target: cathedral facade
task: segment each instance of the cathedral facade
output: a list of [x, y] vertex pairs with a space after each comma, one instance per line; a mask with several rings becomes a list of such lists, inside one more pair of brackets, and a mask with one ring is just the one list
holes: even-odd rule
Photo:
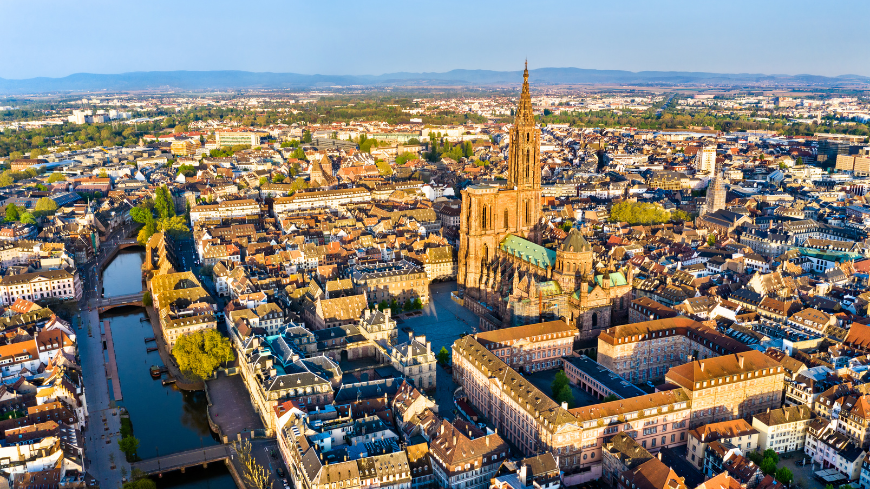
[[595, 252], [578, 229], [572, 229], [563, 243], [548, 247], [542, 245], [541, 219], [542, 215], [540, 151], [540, 131], [534, 119], [526, 69], [515, 121], [509, 133], [510, 141], [507, 182], [504, 186], [482, 185], [470, 186], [462, 192], [462, 209], [460, 219], [460, 234], [458, 283], [464, 294], [464, 305], [479, 315], [484, 330], [561, 319], [578, 328], [580, 340], [591, 340], [617, 320], [627, 316], [631, 299], [631, 274], [605, 266], [596, 267]]

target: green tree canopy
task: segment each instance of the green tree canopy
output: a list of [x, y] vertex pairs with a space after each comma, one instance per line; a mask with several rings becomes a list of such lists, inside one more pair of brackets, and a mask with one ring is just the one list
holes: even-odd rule
[[8, 222], [15, 222], [19, 220], [20, 216], [18, 207], [13, 203], [11, 203], [6, 206], [5, 215], [5, 220]]
[[564, 371], [565, 370], [559, 370], [555, 375], [553, 380], [551, 384], [551, 391], [554, 398], [560, 393], [565, 385], [570, 387], [570, 383]]
[[211, 377], [217, 367], [224, 363], [233, 361], [235, 357], [229, 340], [214, 329], [208, 329], [182, 335], [172, 349], [172, 354], [182, 372], [200, 379], [206, 379]]
[[793, 479], [793, 475], [791, 471], [786, 467], [782, 467], [776, 471], [776, 475], [775, 476], [776, 480], [786, 485], [790, 484]]
[[173, 197], [166, 185], [158, 187], [155, 195], [154, 204], [155, 211], [157, 212], [158, 217], [165, 218], [174, 217], [176, 214]]
[[773, 459], [769, 458], [764, 458], [762, 462], [759, 466], [762, 471], [766, 475], [770, 475], [776, 473], [776, 463]]
[[272, 177], [273, 184], [274, 183], [280, 183], [284, 181], [286, 177], [282, 174], [281, 173], [277, 173], [276, 175]]
[[61, 173], [57, 172], [55, 172], [50, 174], [48, 178], [48, 183], [53, 183], [57, 182], [64, 181], [66, 180], [66, 176]]
[[570, 386], [566, 384], [561, 386], [558, 392], [555, 393], [554, 398], [555, 401], [560, 404], [565, 403], [569, 409], [574, 407], [574, 399], [573, 392]]
[[57, 209], [57, 205], [55, 201], [48, 197], [41, 197], [37, 202], [34, 209], [37, 214], [41, 216], [46, 215], [50, 215], [54, 213]]
[[626, 222], [630, 225], [647, 225], [664, 223], [671, 220], [671, 213], [658, 204], [638, 202], [632, 202], [626, 201], [615, 204], [612, 208], [610, 216], [612, 221], [617, 222]]
[[450, 352], [443, 345], [440, 350], [436, 356], [438, 362], [444, 365], [448, 365], [450, 362]]
[[135, 459], [139, 444], [139, 440], [132, 436], [126, 436], [118, 440], [120, 450], [124, 453], [127, 460], [130, 461], [136, 460]]
[[160, 219], [157, 223], [157, 232], [165, 232], [174, 238], [178, 238], [182, 237], [190, 232], [190, 230], [187, 226], [185, 217], [182, 215], [180, 216], [176, 216]]
[[196, 170], [194, 166], [185, 164], [186, 165], [180, 165], [177, 171], [177, 174], [182, 174], [186, 177], [192, 177], [196, 175]]

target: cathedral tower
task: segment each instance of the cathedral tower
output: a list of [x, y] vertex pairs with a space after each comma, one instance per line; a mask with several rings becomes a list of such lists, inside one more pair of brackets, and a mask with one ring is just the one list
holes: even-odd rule
[[480, 298], [481, 281], [486, 268], [494, 259], [499, 245], [507, 235], [512, 234], [539, 243], [541, 238], [538, 226], [541, 215], [540, 131], [536, 126], [532, 109], [528, 78], [527, 64], [514, 123], [509, 133], [510, 141], [507, 183], [504, 187], [485, 185], [472, 185], [462, 191], [462, 208], [460, 218], [460, 240], [458, 262], [458, 283], [465, 288], [466, 296], [475, 299]]

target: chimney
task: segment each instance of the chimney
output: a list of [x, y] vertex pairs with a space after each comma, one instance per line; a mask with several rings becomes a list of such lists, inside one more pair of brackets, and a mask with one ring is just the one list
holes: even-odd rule
[[413, 332], [409, 332], [409, 343], [412, 343], [414, 340], [414, 334]]
[[705, 367], [705, 363], [702, 361], [703, 362], [699, 362], [700, 366], [700, 370], [703, 372]]
[[457, 442], [457, 438], [455, 434], [453, 436], [453, 445], [456, 446]]
[[566, 410], [568, 409], [568, 405], [567, 402], [562, 402], [561, 407]]
[[485, 437], [487, 447], [491, 446], [490, 445], [490, 437], [488, 436]]
[[789, 413], [790, 413], [787, 409], [783, 410], [785, 411], [785, 418], [788, 422], [789, 418]]
[[744, 368], [744, 360], [745, 356], [743, 355], [738, 355], [738, 359], [739, 365], [741, 369]]

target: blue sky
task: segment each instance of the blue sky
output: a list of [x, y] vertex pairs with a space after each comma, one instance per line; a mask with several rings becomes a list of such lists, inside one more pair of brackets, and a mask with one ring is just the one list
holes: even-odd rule
[[438, 72], [459, 68], [472, 69], [516, 70], [528, 56], [530, 68], [542, 67], [784, 74], [870, 74], [870, 38], [865, 27], [870, 16], [870, 0], [844, 0], [833, 2], [795, 0], [713, 1], [652, 0], [480, 1], [346, 1], [342, 0], [276, 1], [199, 1], [0, 0], [0, 78], [57, 77], [79, 72], [102, 73], [166, 70], [235, 70], [332, 74], [379, 74], [399, 71]]

